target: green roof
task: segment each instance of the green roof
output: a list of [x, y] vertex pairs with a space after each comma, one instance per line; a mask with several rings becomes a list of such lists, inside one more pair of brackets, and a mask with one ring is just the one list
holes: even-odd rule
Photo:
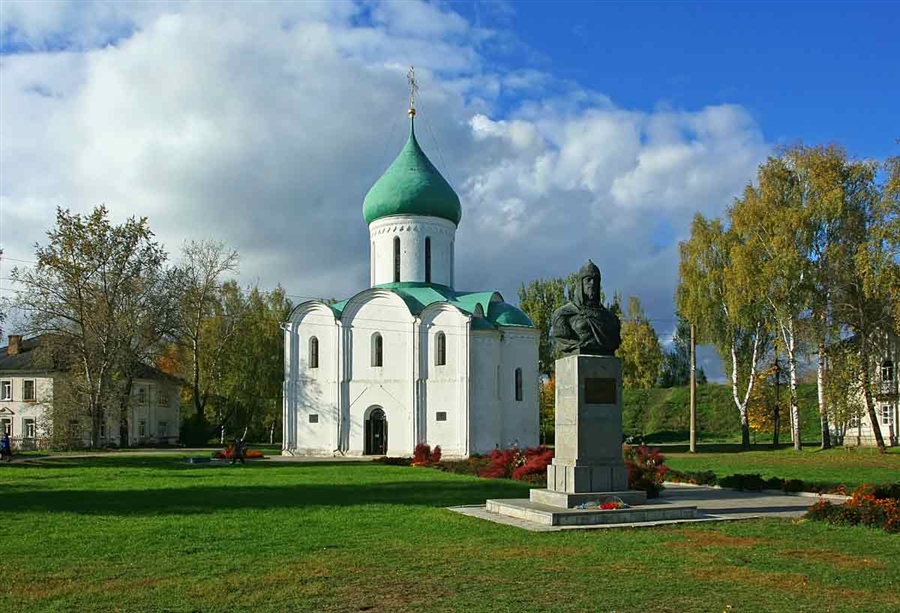
[[[391, 291], [404, 301], [412, 314], [417, 315], [429, 305], [440, 302], [446, 302], [468, 315], [473, 315], [472, 327], [476, 329], [494, 329], [499, 326], [513, 326], [534, 328], [534, 324], [526, 314], [518, 308], [503, 301], [501, 295], [496, 292], [459, 292], [447, 286], [436, 284], [413, 282], [399, 282], [378, 285], [373, 288]], [[339, 319], [348, 300], [329, 305]], [[476, 316], [479, 309], [483, 316]]]
[[394, 161], [368, 192], [363, 202], [363, 214], [367, 224], [384, 217], [395, 215], [419, 215], [436, 217], [446, 219], [458, 225], [462, 212], [459, 198], [452, 188], [423, 152], [415, 137], [413, 120], [411, 118], [409, 139]]

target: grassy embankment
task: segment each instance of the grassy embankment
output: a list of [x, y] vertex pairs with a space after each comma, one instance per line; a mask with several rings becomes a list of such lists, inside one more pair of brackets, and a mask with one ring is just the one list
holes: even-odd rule
[[184, 612], [403, 611], [521, 611], [720, 612], [730, 605], [736, 613], [895, 611], [899, 609], [900, 539], [875, 530], [773, 520], [734, 522], [646, 529], [531, 533], [453, 514], [443, 506], [483, 502], [484, 498], [525, 496], [527, 485], [446, 474], [435, 470], [372, 464], [327, 463], [323, 464], [254, 463], [233, 467], [191, 467], [172, 457], [103, 458], [43, 460], [0, 467], [0, 575], [5, 609], [24, 612], [101, 611]]
[[[689, 435], [689, 405], [690, 393], [687, 387], [657, 388], [645, 390], [625, 390], [623, 396], [623, 430], [626, 436], [642, 437], [648, 444], [673, 443], [687, 443]], [[719, 384], [706, 384], [697, 387], [697, 420], [698, 442], [740, 442], [740, 426], [739, 417], [730, 386]], [[801, 410], [801, 437], [804, 442], [818, 442], [820, 438], [816, 392], [815, 385], [803, 384], [798, 388], [798, 404]], [[771, 444], [771, 433], [751, 433], [751, 443]], [[783, 413], [781, 443], [789, 442], [789, 415]]]

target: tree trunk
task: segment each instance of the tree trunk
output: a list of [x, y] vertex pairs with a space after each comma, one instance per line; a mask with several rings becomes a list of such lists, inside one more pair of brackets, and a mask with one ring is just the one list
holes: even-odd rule
[[882, 453], [886, 451], [885, 444], [877, 418], [869, 381], [868, 367], [869, 363], [867, 352], [864, 351], [861, 362], [861, 373], [860, 373], [866, 409], [878, 449]]
[[746, 393], [742, 402], [739, 397], [738, 382], [738, 370], [737, 349], [734, 341], [732, 341], [731, 349], [732, 361], [732, 392], [734, 401], [738, 409], [740, 418], [742, 437], [742, 449], [750, 449], [749, 423], [747, 407], [754, 383], [756, 371], [757, 353], [759, 345], [759, 336], [761, 324], [758, 324], [754, 338], [753, 350], [751, 360], [748, 383]]
[[791, 318], [786, 329], [783, 328], [787, 349], [789, 364], [790, 387], [791, 419], [793, 447], [797, 451], [802, 451], [799, 407], [797, 401], [797, 388], [798, 384], [797, 375], [797, 362], [795, 352], [795, 337], [794, 332], [793, 321]]
[[202, 423], [204, 416], [204, 408], [200, 394], [200, 374], [199, 351], [199, 342], [196, 338], [192, 340], [192, 362], [193, 369], [192, 394], [194, 402], [195, 412], [198, 422]]
[[130, 400], [133, 383], [133, 377], [129, 377], [126, 381], [125, 388], [120, 398], [119, 442], [119, 447], [130, 447], [129, 418]]
[[780, 408], [780, 382], [781, 370], [778, 361], [778, 356], [776, 351], [775, 366], [775, 403], [773, 421], [774, 426], [773, 439], [773, 446], [778, 447], [780, 440], [781, 415]]
[[829, 426], [825, 395], [825, 366], [826, 364], [824, 343], [818, 347], [817, 379], [817, 391], [820, 420], [821, 434], [821, 442], [820, 449], [831, 449], [831, 444], [830, 430]]

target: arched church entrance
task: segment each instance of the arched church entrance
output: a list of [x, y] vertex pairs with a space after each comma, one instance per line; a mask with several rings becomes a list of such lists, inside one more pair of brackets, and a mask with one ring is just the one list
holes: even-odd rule
[[365, 455], [385, 455], [387, 448], [387, 421], [384, 411], [377, 407], [371, 410], [365, 421], [365, 447], [364, 451]]

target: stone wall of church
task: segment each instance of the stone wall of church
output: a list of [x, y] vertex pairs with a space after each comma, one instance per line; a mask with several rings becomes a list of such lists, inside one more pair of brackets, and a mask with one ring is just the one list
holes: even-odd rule
[[[329, 455], [337, 448], [338, 430], [340, 355], [339, 328], [329, 308], [320, 304], [301, 316], [298, 323], [293, 323], [287, 334], [291, 341], [287, 366], [285, 428], [284, 448], [296, 453], [315, 455]], [[317, 365], [312, 358], [313, 337], [318, 347]]]
[[430, 238], [431, 262], [431, 271], [430, 282], [452, 287], [454, 279], [454, 246], [456, 227], [452, 222], [435, 217], [398, 215], [379, 219], [370, 224], [370, 278], [372, 286], [395, 282], [394, 247], [395, 237], [400, 239], [400, 282], [426, 282], [426, 267], [425, 248], [426, 238]]
[[[469, 344], [467, 318], [456, 309], [447, 305], [423, 311], [420, 327], [420, 372], [423, 388], [420, 397], [420, 417], [424, 431], [420, 432], [419, 440], [426, 442], [433, 448], [440, 445], [444, 457], [460, 457], [468, 454], [467, 439], [469, 426], [468, 409]], [[445, 350], [443, 364], [438, 364], [438, 343], [439, 333], [444, 335]]]
[[[349, 426], [344, 434], [347, 454], [360, 455], [365, 452], [365, 421], [374, 409], [379, 408], [385, 413], [387, 424], [387, 455], [410, 455], [415, 446], [414, 422], [416, 357], [414, 352], [416, 328], [414, 320], [399, 297], [388, 292], [370, 297], [357, 309], [349, 314], [350, 306], [346, 307], [343, 319], [347, 333], [344, 339], [348, 357], [345, 363], [345, 389], [343, 410]], [[382, 366], [373, 365], [373, 354], [376, 334], [380, 335], [382, 346]]]
[[[535, 329], [515, 328], [504, 328], [501, 349], [501, 362], [502, 446], [507, 447], [517, 443], [519, 447], [533, 447], [539, 444], [539, 406], [538, 355], [539, 331]], [[515, 372], [517, 368], [522, 370], [521, 400], [517, 400], [516, 393]]]
[[470, 453], [486, 454], [502, 445], [502, 393], [501, 334], [496, 331], [475, 331], [471, 333], [470, 358], [471, 363], [470, 402]]

